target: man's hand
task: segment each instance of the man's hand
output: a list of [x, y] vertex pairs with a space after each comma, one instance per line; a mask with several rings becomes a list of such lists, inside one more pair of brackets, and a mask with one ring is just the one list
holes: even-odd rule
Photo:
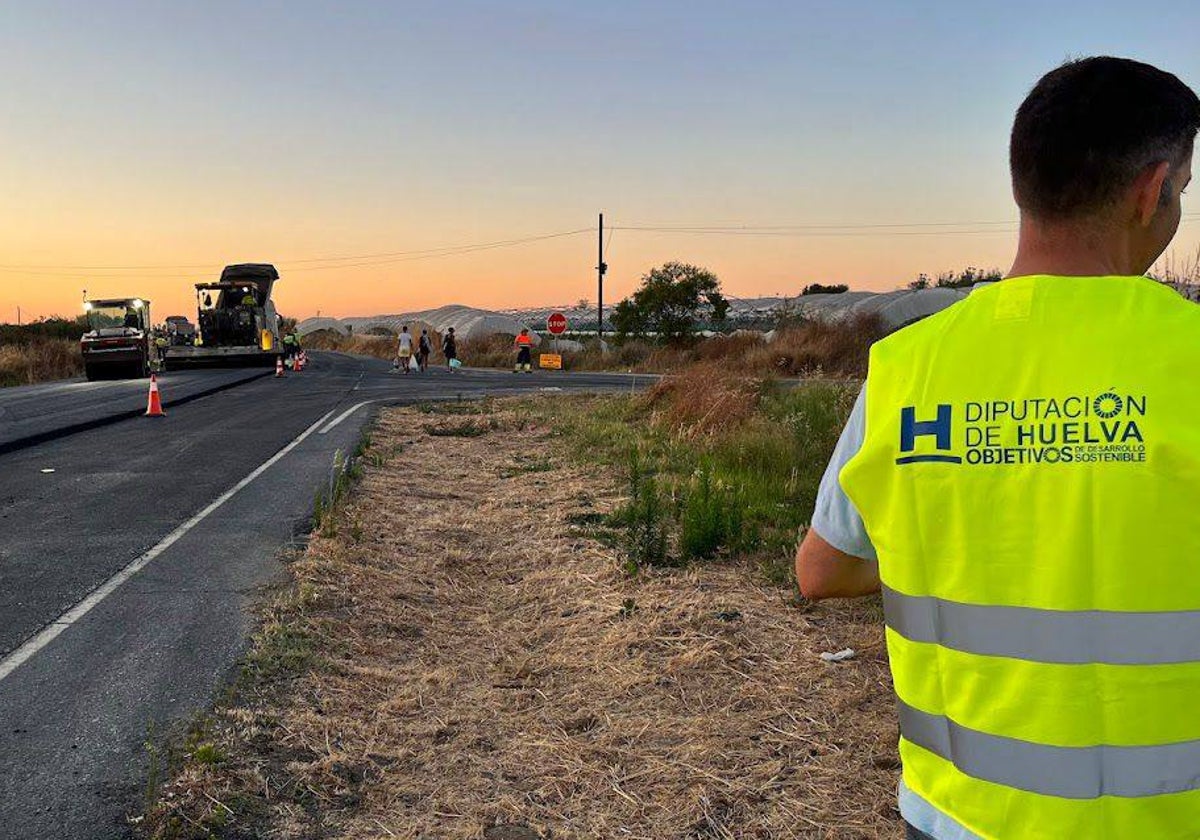
[[802, 596], [814, 600], [835, 597], [857, 597], [880, 591], [880, 581], [877, 561], [855, 557], [839, 550], [822, 538], [815, 530], [810, 528], [797, 550], [795, 565], [796, 576]]

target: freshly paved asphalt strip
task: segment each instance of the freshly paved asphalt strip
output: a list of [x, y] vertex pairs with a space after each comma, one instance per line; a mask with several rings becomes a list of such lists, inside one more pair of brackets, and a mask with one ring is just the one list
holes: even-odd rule
[[302, 541], [316, 489], [328, 481], [336, 452], [352, 451], [364, 424], [381, 405], [540, 390], [628, 390], [651, 381], [617, 375], [431, 370], [427, 375], [391, 375], [383, 361], [315, 353], [309, 370], [282, 378], [255, 378], [261, 371], [189, 371], [162, 379], [165, 400], [221, 385], [226, 389], [168, 409], [166, 419], [130, 418], [26, 444], [40, 417], [48, 430], [128, 411], [131, 399], [144, 405], [146, 382], [68, 383], [0, 391], [0, 441], [14, 442], [0, 464], [0, 838], [122, 838], [131, 834], [126, 817], [143, 806], [151, 758], [146, 742], [162, 746], [198, 711], [206, 708], [243, 650], [252, 625], [249, 609], [264, 586], [282, 578], [281, 554]]
[[[0, 389], [0, 453], [133, 417], [145, 411], [147, 402], [147, 379], [88, 382], [79, 379], [42, 385]], [[166, 407], [177, 405], [274, 373], [260, 369], [221, 369], [209, 371], [164, 372], [158, 378]]]

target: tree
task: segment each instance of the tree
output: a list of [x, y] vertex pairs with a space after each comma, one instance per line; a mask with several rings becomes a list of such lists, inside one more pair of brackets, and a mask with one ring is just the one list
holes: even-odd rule
[[803, 287], [800, 293], [801, 296], [820, 294], [839, 294], [848, 292], [850, 287], [846, 284], [838, 284], [826, 285], [818, 283], [813, 283]]
[[906, 288], [918, 290], [936, 287], [941, 288], [968, 288], [980, 282], [994, 282], [1003, 278], [1003, 272], [999, 269], [981, 270], [974, 267], [968, 267], [956, 273], [952, 271], [939, 273], [935, 281], [922, 272], [916, 280], [910, 282]]
[[952, 272], [945, 272], [938, 275], [936, 286], [943, 288], [968, 288], [980, 282], [994, 282], [1002, 279], [1003, 274], [999, 269], [981, 270], [974, 267], [969, 267], [956, 274]]
[[630, 297], [617, 304], [613, 309], [612, 324], [618, 336], [656, 334], [666, 342], [678, 342], [691, 335], [703, 321], [717, 326], [725, 321], [729, 304], [721, 293], [719, 279], [706, 269], [678, 262], [668, 262], [643, 276], [641, 287]]

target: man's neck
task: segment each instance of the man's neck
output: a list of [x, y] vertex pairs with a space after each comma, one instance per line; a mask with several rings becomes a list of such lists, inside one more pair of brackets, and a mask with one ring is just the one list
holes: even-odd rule
[[1105, 230], [1091, 224], [1068, 222], [1045, 223], [1023, 218], [1021, 222], [1017, 255], [1007, 276], [1049, 275], [1062, 276], [1104, 276], [1133, 274], [1128, 244], [1118, 232]]

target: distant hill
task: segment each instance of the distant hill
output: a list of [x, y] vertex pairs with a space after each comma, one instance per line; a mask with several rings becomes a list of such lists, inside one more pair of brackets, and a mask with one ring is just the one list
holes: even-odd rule
[[440, 335], [452, 326], [460, 339], [474, 338], [499, 333], [516, 334], [524, 327], [535, 327], [510, 314], [455, 304], [417, 312], [341, 318], [311, 318], [301, 321], [297, 326], [297, 332], [302, 336], [321, 330], [332, 330], [343, 333], [364, 334], [373, 331], [384, 331], [396, 334], [407, 324], [411, 333], [428, 329]]

